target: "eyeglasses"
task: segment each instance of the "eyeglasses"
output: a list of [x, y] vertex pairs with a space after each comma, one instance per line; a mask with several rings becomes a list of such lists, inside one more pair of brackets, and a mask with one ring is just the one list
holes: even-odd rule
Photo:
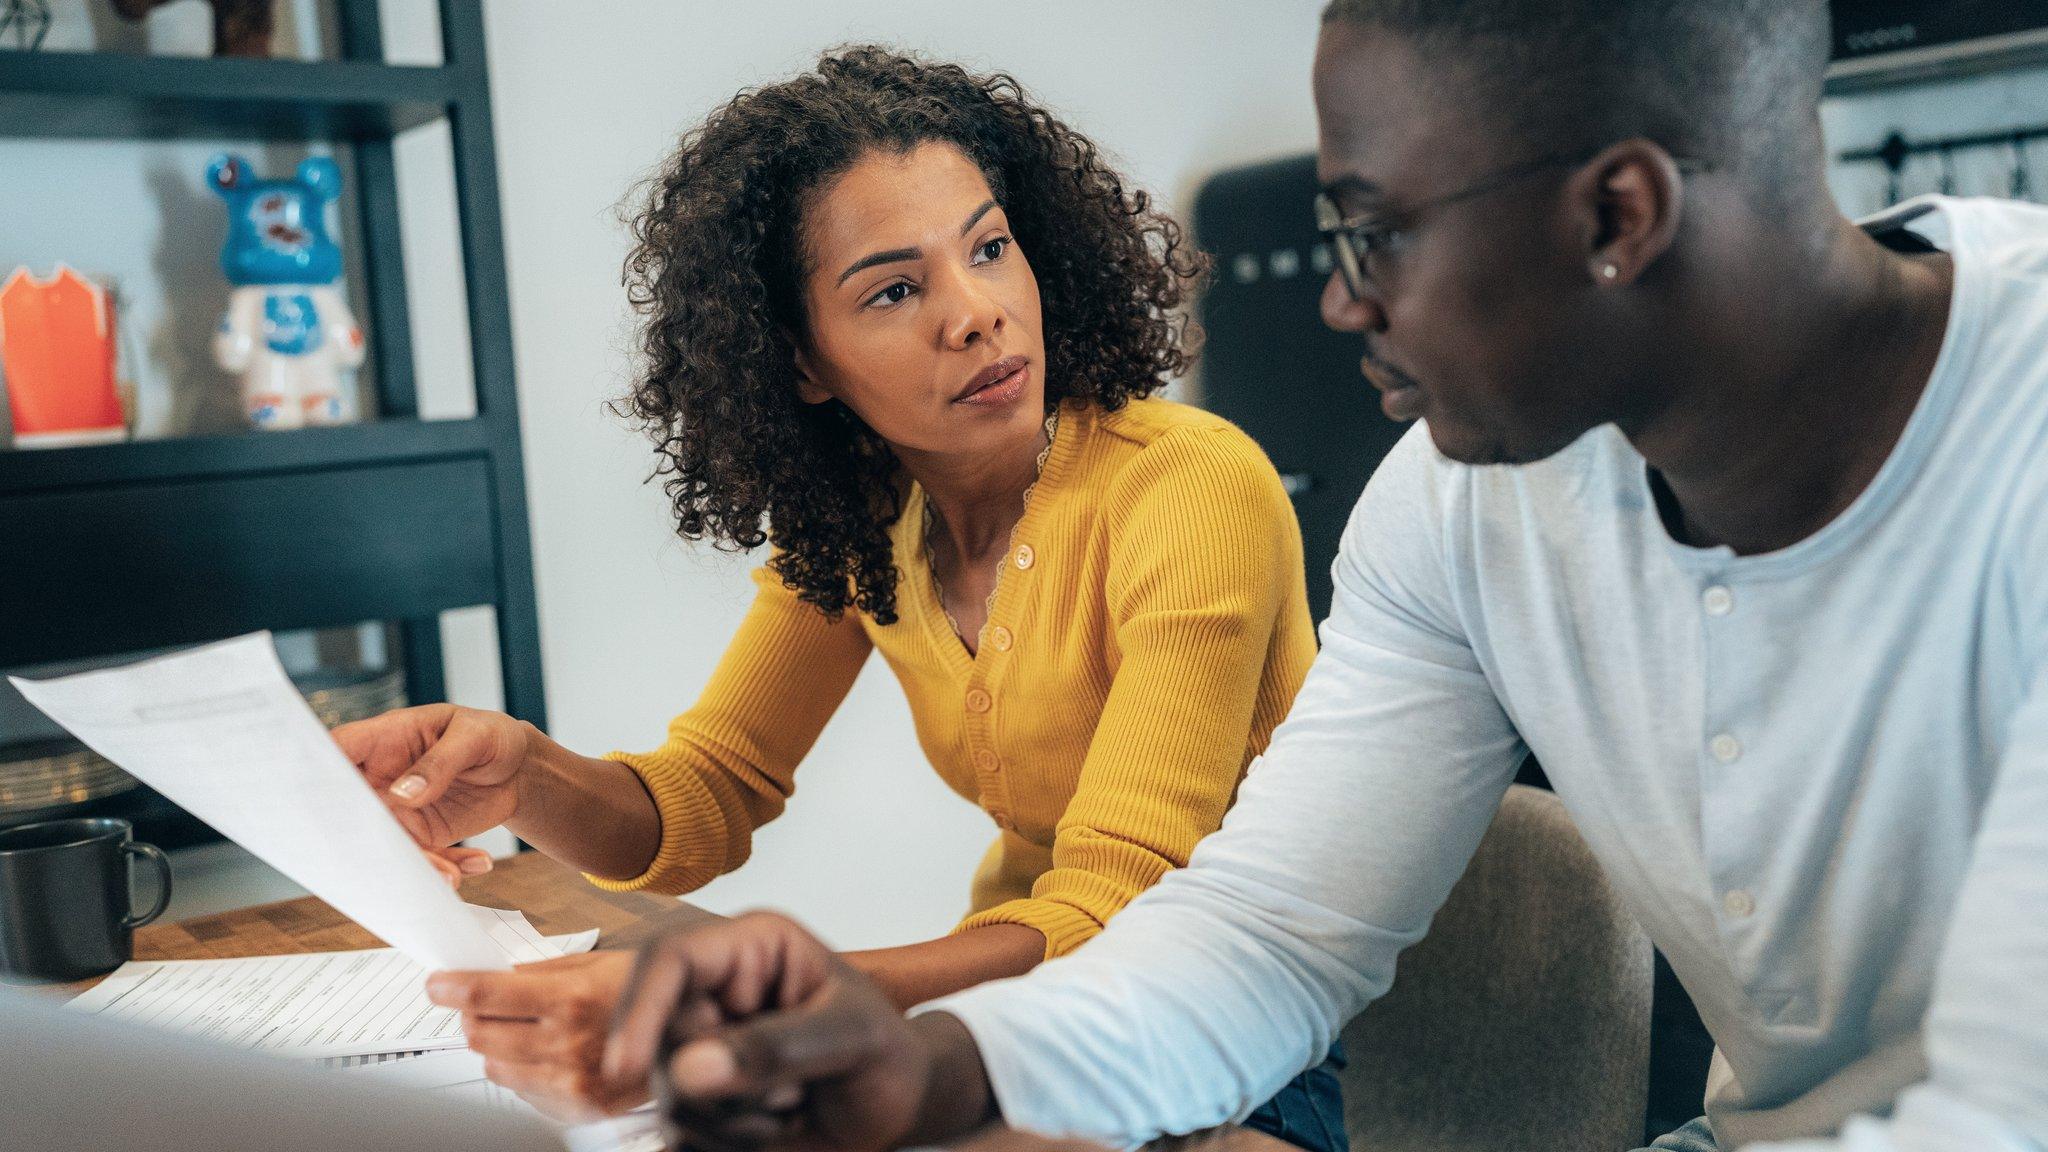
[[1355, 301], [1363, 297], [1371, 281], [1366, 265], [1372, 254], [1388, 252], [1403, 231], [1412, 230], [1424, 214], [1499, 190], [1548, 169], [1578, 165], [1591, 157], [1551, 155], [1500, 170], [1467, 187], [1428, 200], [1404, 210], [1399, 224], [1387, 215], [1365, 215], [1346, 218], [1329, 192], [1317, 193], [1314, 206], [1317, 227], [1330, 246], [1350, 297]]

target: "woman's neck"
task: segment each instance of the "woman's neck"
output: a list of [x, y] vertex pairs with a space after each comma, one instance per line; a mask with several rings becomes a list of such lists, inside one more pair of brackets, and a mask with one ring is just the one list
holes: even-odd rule
[[1024, 493], [1037, 479], [1040, 455], [1048, 448], [1044, 431], [1034, 428], [1032, 435], [997, 452], [964, 455], [929, 453], [898, 453], [906, 471], [923, 489], [937, 519], [937, 533], [943, 535], [952, 555], [971, 562], [1003, 550], [1024, 509]]

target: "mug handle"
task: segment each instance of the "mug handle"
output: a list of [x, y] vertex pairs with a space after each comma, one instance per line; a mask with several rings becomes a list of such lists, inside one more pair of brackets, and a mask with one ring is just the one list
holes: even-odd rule
[[122, 921], [122, 928], [131, 929], [147, 925], [159, 917], [165, 910], [171, 898], [172, 890], [171, 868], [164, 853], [155, 846], [147, 843], [129, 842], [122, 845], [123, 851], [132, 857], [143, 857], [152, 862], [156, 869], [159, 882], [156, 900], [148, 912], [140, 916], [131, 914]]

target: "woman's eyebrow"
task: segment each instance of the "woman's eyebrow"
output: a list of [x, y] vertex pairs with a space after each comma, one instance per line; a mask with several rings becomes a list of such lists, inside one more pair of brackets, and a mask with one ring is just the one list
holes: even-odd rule
[[865, 269], [879, 265], [918, 259], [923, 255], [921, 249], [913, 247], [881, 251], [862, 257], [847, 267], [838, 279], [835, 287], [842, 284], [851, 276]]
[[960, 229], [960, 234], [963, 238], [989, 211], [997, 207], [997, 202], [993, 199], [989, 199], [975, 209]]
[[[834, 286], [841, 285], [854, 274], [869, 268], [884, 264], [914, 260], [922, 257], [921, 249], [913, 247], [887, 250], [870, 254], [855, 261], [844, 270]], [[990, 211], [998, 206], [994, 199], [989, 199], [975, 209], [959, 230], [963, 237]]]

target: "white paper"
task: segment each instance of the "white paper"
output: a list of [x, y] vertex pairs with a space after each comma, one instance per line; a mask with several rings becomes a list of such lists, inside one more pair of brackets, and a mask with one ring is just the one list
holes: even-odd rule
[[284, 673], [267, 631], [119, 668], [36, 682], [8, 677], [22, 695], [92, 748], [429, 969], [500, 969], [521, 959], [460, 911], [463, 905], [333, 741]]
[[[508, 1089], [486, 1079], [483, 1057], [468, 1049], [427, 1052], [416, 1058], [397, 1062], [352, 1066], [349, 1073], [390, 1086], [436, 1093], [445, 1098], [540, 1118], [561, 1128], [561, 1122], [546, 1115]], [[564, 1128], [562, 1137], [572, 1152], [660, 1152], [664, 1147], [652, 1112], [641, 1111]]]
[[[129, 1023], [191, 1034], [210, 1040], [287, 1056], [315, 1058], [376, 1057], [464, 1045], [459, 1013], [430, 1004], [423, 989], [426, 973], [416, 962], [390, 948], [370, 950], [211, 960], [130, 961], [70, 1003], [69, 1007]], [[589, 950], [596, 940], [596, 931], [543, 939], [518, 912], [462, 906], [476, 923], [489, 925], [519, 951], [522, 962]]]

